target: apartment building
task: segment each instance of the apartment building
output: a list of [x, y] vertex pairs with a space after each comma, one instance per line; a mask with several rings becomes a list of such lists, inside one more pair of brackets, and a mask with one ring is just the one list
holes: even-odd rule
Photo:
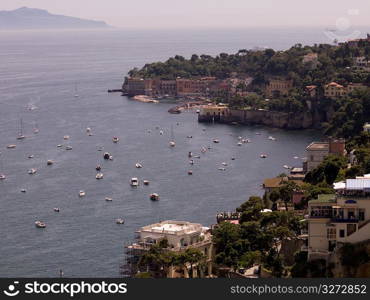
[[269, 83], [266, 86], [265, 92], [267, 97], [273, 98], [277, 98], [281, 96], [286, 96], [290, 93], [289, 92], [293, 87], [293, 82], [292, 80], [278, 79], [270, 79]]

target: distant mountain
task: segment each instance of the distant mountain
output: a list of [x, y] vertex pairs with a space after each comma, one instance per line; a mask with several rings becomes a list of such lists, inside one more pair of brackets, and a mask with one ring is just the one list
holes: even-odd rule
[[46, 10], [31, 8], [24, 7], [11, 11], [0, 11], [0, 30], [19, 29], [77, 29], [100, 28], [108, 28], [109, 26], [105, 22], [101, 21], [95, 21], [60, 15], [51, 14]]

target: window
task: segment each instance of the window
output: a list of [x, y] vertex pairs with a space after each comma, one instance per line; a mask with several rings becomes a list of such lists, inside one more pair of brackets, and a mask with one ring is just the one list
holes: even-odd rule
[[352, 233], [356, 232], [357, 226], [356, 224], [347, 224], [347, 236], [351, 235]]
[[339, 234], [340, 238], [344, 238], [345, 236], [345, 230], [341, 229], [339, 232]]
[[360, 209], [359, 212], [359, 221], [364, 221], [365, 219], [365, 210], [364, 209]]
[[327, 231], [327, 239], [332, 240], [332, 239], [336, 239], [336, 228], [328, 228]]

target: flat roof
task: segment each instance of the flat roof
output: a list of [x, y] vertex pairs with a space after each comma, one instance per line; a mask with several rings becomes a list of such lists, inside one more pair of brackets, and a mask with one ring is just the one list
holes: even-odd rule
[[336, 201], [336, 195], [334, 194], [320, 194], [317, 199], [310, 200], [309, 203], [335, 203]]
[[176, 235], [181, 234], [188, 234], [190, 233], [202, 231], [203, 228], [201, 224], [187, 222], [183, 221], [179, 221], [167, 220], [168, 221], [164, 221], [157, 223], [145, 226], [140, 229], [140, 232], [164, 233], [168, 234], [172, 234]]
[[308, 145], [306, 149], [309, 150], [316, 151], [329, 150], [329, 143], [327, 142], [315, 142], [311, 143], [309, 146]]

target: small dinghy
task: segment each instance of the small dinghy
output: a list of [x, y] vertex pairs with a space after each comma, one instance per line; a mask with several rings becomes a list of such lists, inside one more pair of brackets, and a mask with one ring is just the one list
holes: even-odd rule
[[130, 185], [134, 187], [137, 187], [139, 184], [138, 178], [131, 178]]
[[150, 200], [154, 201], [158, 201], [159, 199], [159, 194], [155, 193], [151, 193], [153, 194], [150, 194]]
[[100, 173], [96, 174], [96, 179], [98, 180], [103, 179], [103, 175], [104, 177], [103, 173]]
[[116, 219], [116, 224], [122, 225], [123, 223], [124, 225], [124, 220], [120, 218], [118, 219]]
[[114, 142], [112, 143], [118, 143], [119, 142], [119, 138], [117, 137], [113, 137], [112, 141]]
[[103, 157], [105, 160], [109, 160], [111, 156], [110, 154], [111, 153], [105, 152], [103, 156]]
[[54, 161], [50, 160], [48, 160], [47, 163], [48, 167], [49, 166], [54, 164]]
[[9, 149], [13, 149], [16, 148], [16, 145], [14, 144], [9, 144], [11, 145], [7, 145], [8, 150]]
[[143, 167], [140, 163], [136, 163], [135, 166], [137, 168], [142, 168]]
[[193, 175], [193, 171], [191, 170], [189, 170], [188, 173], [188, 175]]
[[84, 197], [86, 195], [85, 191], [81, 190], [79, 193], [79, 197]]
[[267, 155], [265, 154], [261, 154], [260, 157], [263, 158], [267, 158]]
[[66, 140], [67, 140], [71, 137], [68, 135], [66, 135], [63, 137], [65, 141]]
[[143, 184], [145, 185], [149, 185], [151, 183], [147, 180], [143, 180]]
[[32, 169], [28, 170], [28, 174], [32, 175], [36, 173], [38, 171], [34, 168], [30, 168]]
[[39, 228], [46, 228], [46, 224], [45, 223], [40, 221], [36, 221], [35, 224], [36, 227]]

